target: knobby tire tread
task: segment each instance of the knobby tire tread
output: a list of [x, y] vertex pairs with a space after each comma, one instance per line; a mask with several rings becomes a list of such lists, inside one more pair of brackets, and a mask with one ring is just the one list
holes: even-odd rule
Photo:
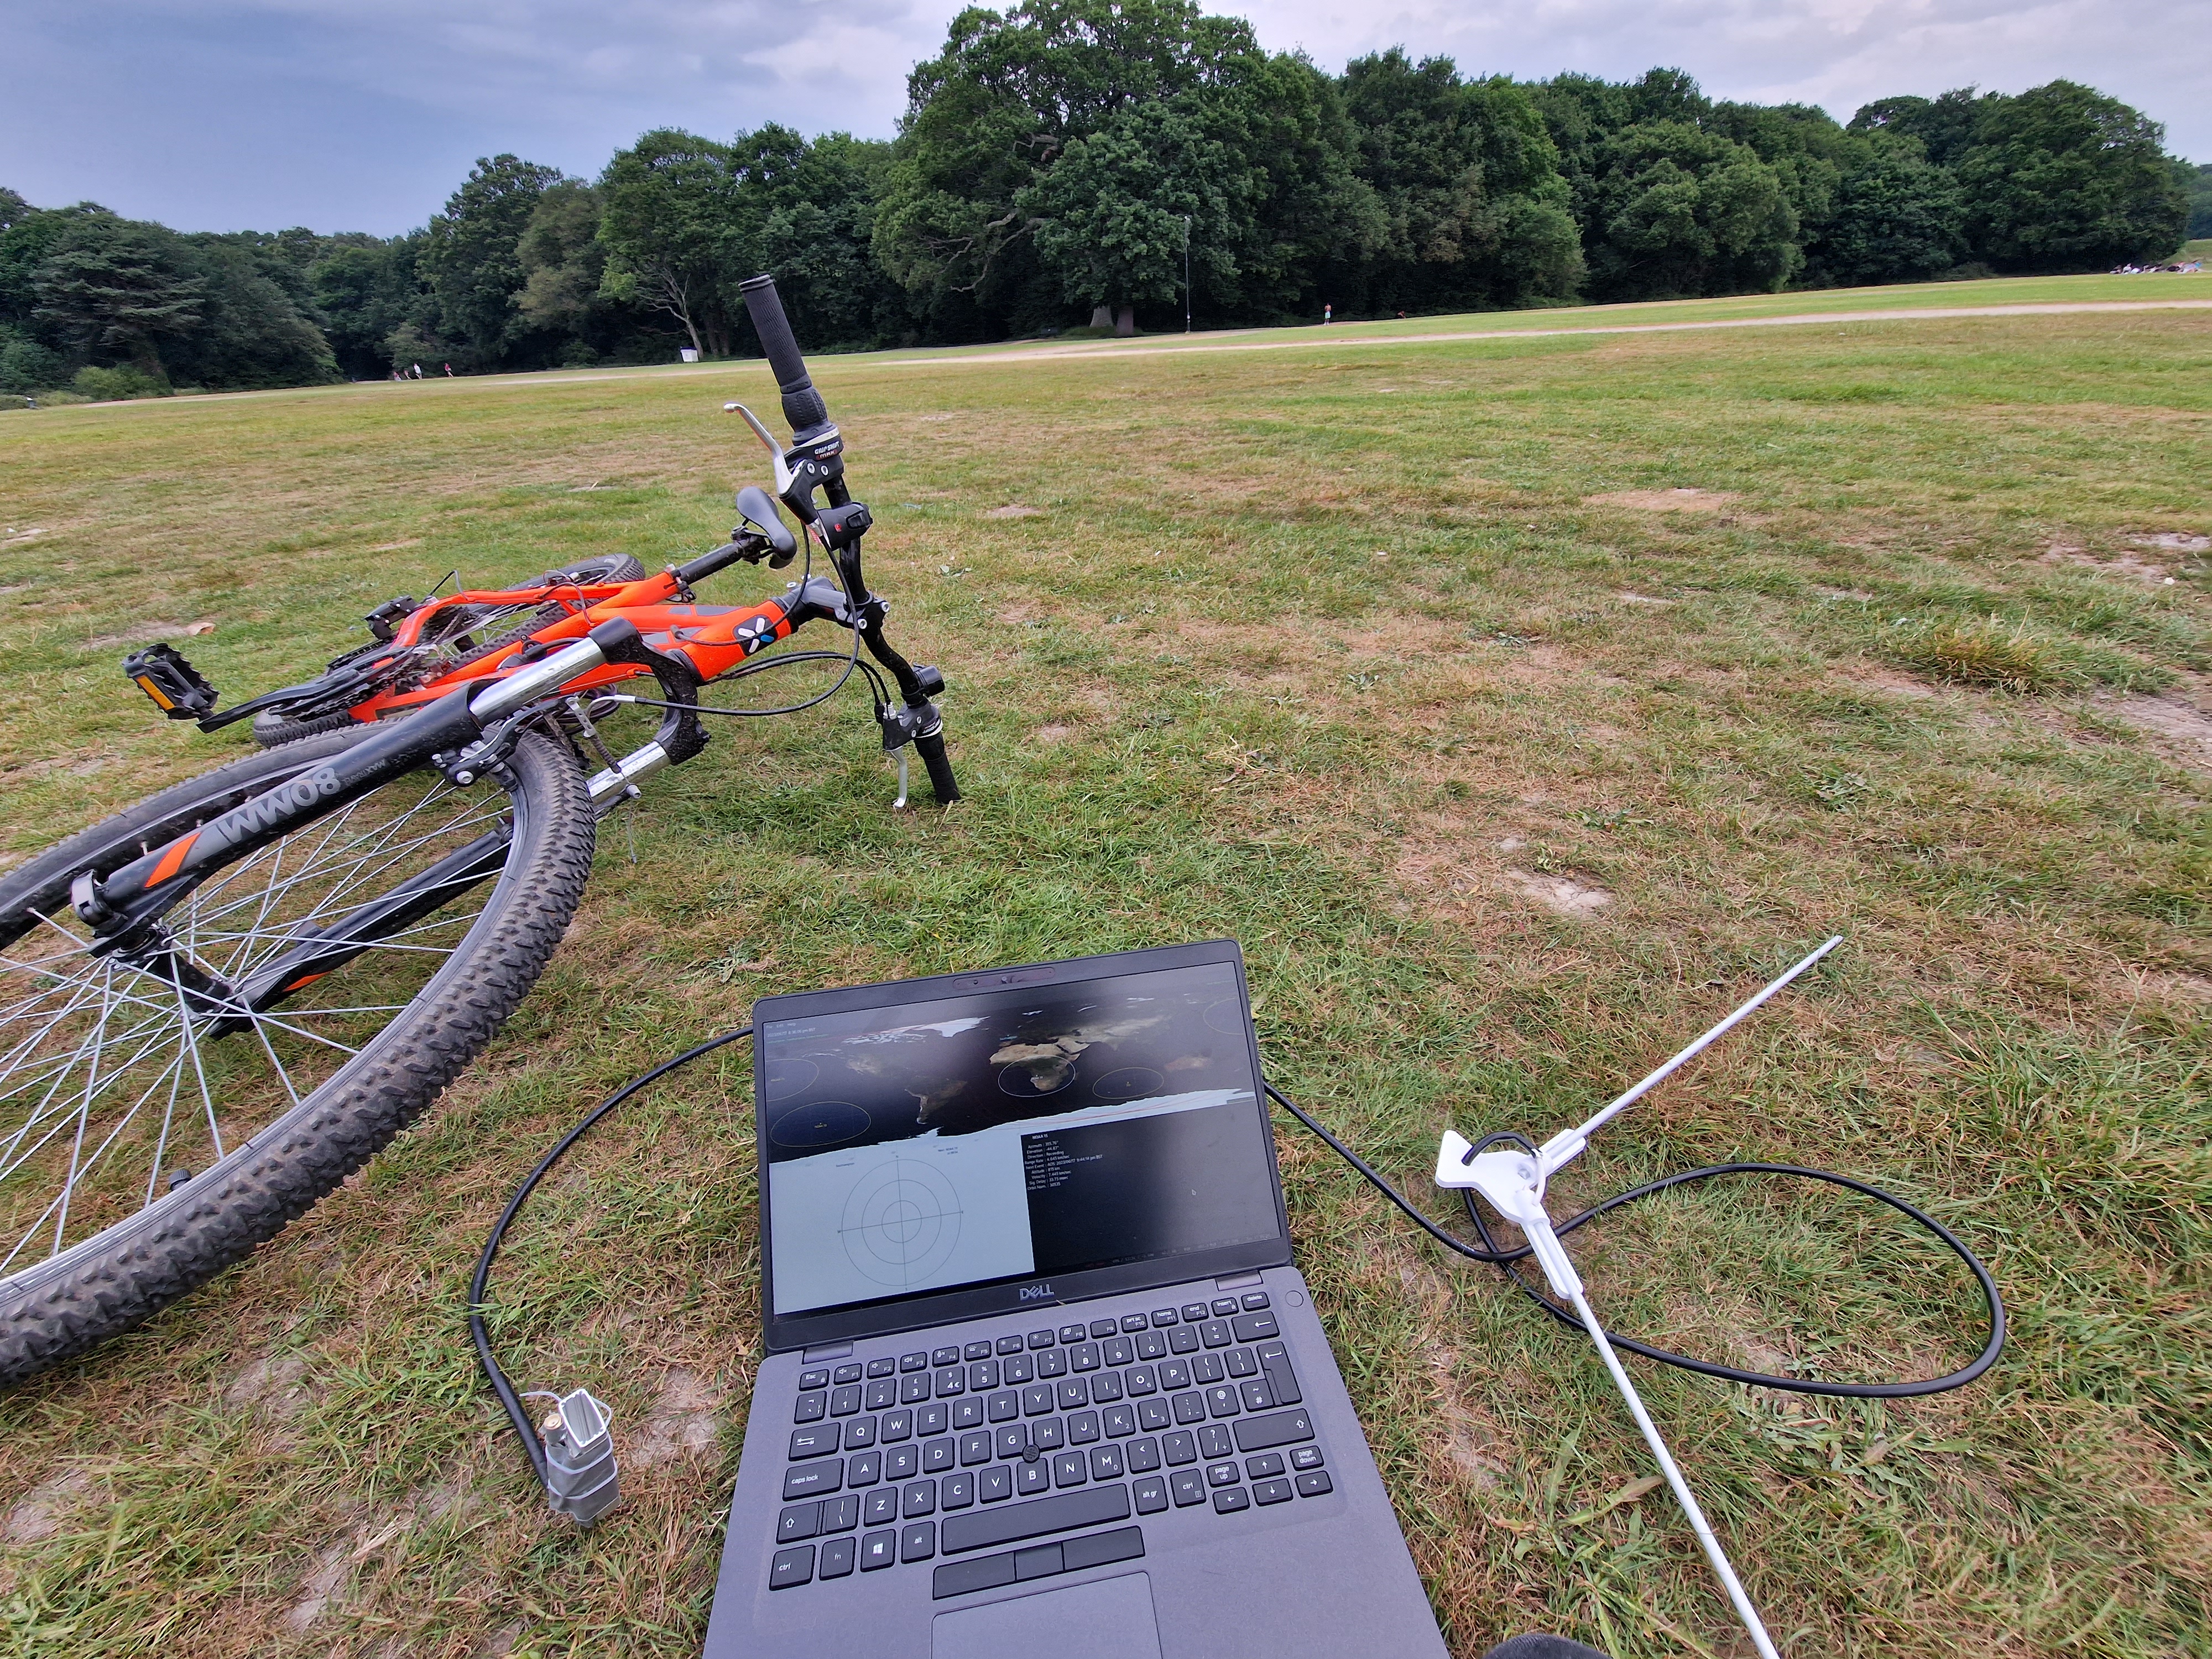
[[272, 709], [255, 715], [250, 726], [254, 742], [267, 749], [304, 738], [345, 730], [356, 723], [350, 714], [343, 710], [303, 720], [294, 720]]
[[511, 896], [489, 929], [472, 940], [465, 971], [439, 975], [362, 1053], [373, 1064], [353, 1061], [246, 1144], [255, 1156], [198, 1175], [177, 1194], [88, 1242], [114, 1241], [65, 1272], [0, 1304], [0, 1388], [15, 1385], [143, 1322], [242, 1258], [339, 1185], [420, 1115], [483, 1048], [527, 993], [557, 946], [590, 877], [595, 826], [584, 777], [566, 752], [538, 735], [525, 738], [512, 763], [541, 822], [539, 848], [500, 877]]

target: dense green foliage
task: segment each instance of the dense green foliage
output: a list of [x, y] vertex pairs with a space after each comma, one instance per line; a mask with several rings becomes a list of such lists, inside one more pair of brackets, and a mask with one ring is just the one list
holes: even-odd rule
[[2188, 206], [2187, 235], [2192, 239], [2212, 237], [2212, 164], [2203, 164], [2192, 167], [2185, 163], [2175, 163], [2176, 176], [2187, 198]]
[[1187, 247], [1194, 295], [1212, 316], [1267, 320], [1317, 311], [1333, 270], [1364, 260], [1387, 229], [1374, 190], [1356, 173], [1357, 137], [1336, 84], [1303, 58], [1266, 55], [1243, 20], [1202, 16], [1192, 0], [1038, 0], [1001, 14], [971, 9], [954, 20], [945, 52], [912, 73], [909, 113], [896, 147], [876, 224], [874, 249], [933, 333], [953, 339], [1049, 330], [1082, 313], [1126, 319], [1135, 307], [1180, 311]]
[[1930, 158], [1954, 173], [1965, 198], [1964, 230], [1976, 258], [2005, 272], [2058, 272], [2162, 258], [2171, 254], [2185, 233], [2189, 202], [2176, 166], [2163, 152], [2163, 128], [2124, 104], [2074, 82], [2057, 81], [2014, 97], [1960, 89], [1934, 100], [1895, 98], [1861, 111], [1851, 125], [1856, 131], [1881, 131], [1920, 140]]
[[1462, 76], [1449, 58], [1370, 54], [1332, 77], [1300, 54], [1267, 54], [1243, 20], [1204, 15], [1194, 0], [1029, 0], [1002, 13], [972, 8], [953, 19], [943, 52], [913, 69], [900, 136], [888, 143], [767, 125], [725, 142], [668, 128], [647, 133], [588, 182], [506, 154], [480, 161], [441, 213], [406, 235], [182, 234], [85, 204], [44, 211], [0, 189], [0, 392], [72, 386], [83, 396], [295, 384], [415, 371], [469, 373], [665, 359], [680, 345], [714, 358], [755, 349], [736, 283], [773, 270], [801, 341], [812, 349], [980, 340], [1097, 327], [1274, 323], [1335, 310], [1341, 318], [1699, 296], [1975, 274], [2081, 271], [2168, 258], [2185, 235], [2212, 234], [2212, 171], [2166, 155], [2160, 125], [2100, 92], [2063, 80], [2014, 96], [1972, 89], [1876, 100], [1842, 125], [1817, 107], [1713, 101], [1679, 69], [1620, 84], [1570, 74], [1537, 83]]
[[125, 220], [90, 204], [50, 211], [32, 209], [11, 191], [0, 198], [0, 391], [29, 391], [64, 383], [75, 372], [94, 371], [94, 387], [163, 390], [175, 381], [226, 390], [311, 383], [337, 378], [331, 350], [321, 329], [304, 261], [315, 240], [304, 233], [181, 235], [157, 224]]

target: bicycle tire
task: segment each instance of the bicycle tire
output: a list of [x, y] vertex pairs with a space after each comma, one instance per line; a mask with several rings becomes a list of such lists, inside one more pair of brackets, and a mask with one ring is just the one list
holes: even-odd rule
[[647, 573], [641, 562], [631, 555], [601, 555], [544, 572], [537, 578], [534, 585], [548, 586], [568, 582], [580, 585], [623, 583], [641, 580]]
[[[535, 732], [523, 737], [500, 778], [485, 781], [505, 801], [452, 789], [427, 768], [384, 787], [461, 802], [472, 813], [452, 830], [457, 836], [483, 821], [505, 831], [498, 872], [449, 891], [489, 890], [473, 921], [414, 994], [304, 1096], [283, 1082], [293, 1102], [205, 1168], [122, 1218], [63, 1247], [58, 1223], [55, 1255], [0, 1278], [0, 1388], [15, 1385], [146, 1321], [251, 1252], [335, 1188], [420, 1115], [487, 1043], [530, 988], [556, 947], [589, 878], [594, 822], [584, 780], [570, 754]], [[354, 731], [314, 737], [249, 756], [163, 792], [75, 836], [0, 880], [0, 956], [15, 969], [21, 940], [68, 912], [70, 884], [79, 872], [105, 872], [367, 737], [376, 728], [357, 724]], [[333, 840], [360, 802], [295, 832]], [[392, 963], [413, 963], [411, 956], [362, 956], [369, 983]], [[253, 864], [260, 852], [210, 873], [201, 890]], [[258, 1022], [252, 1027], [279, 1073], [285, 1069]], [[158, 1147], [149, 1166], [149, 1194], [163, 1162]], [[210, 1129], [230, 1108], [208, 1102]], [[432, 945], [392, 945], [393, 952], [431, 951]], [[0, 1075], [0, 1103], [17, 1097]], [[191, 1024], [179, 994], [179, 1030]], [[380, 1013], [339, 1006], [337, 1014]]]
[[250, 726], [253, 740], [262, 748], [273, 748], [303, 738], [342, 731], [356, 723], [350, 714], [343, 710], [304, 720], [295, 720], [273, 708], [256, 713]]

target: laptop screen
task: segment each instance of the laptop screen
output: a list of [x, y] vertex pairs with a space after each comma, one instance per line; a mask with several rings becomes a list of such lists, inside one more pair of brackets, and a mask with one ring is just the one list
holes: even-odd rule
[[814, 1316], [932, 1294], [1188, 1257], [1280, 1237], [1281, 1223], [1240, 976], [1231, 963], [1217, 961], [761, 1023], [757, 1039], [774, 1318]]

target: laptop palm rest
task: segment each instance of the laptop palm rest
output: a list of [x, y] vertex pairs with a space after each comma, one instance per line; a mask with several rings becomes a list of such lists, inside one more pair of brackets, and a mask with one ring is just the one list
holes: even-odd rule
[[1057, 1589], [981, 1607], [939, 1614], [933, 1622], [931, 1659], [1032, 1659], [1045, 1652], [1058, 1659], [1160, 1659], [1161, 1652], [1148, 1575], [1139, 1571], [1085, 1584]]

